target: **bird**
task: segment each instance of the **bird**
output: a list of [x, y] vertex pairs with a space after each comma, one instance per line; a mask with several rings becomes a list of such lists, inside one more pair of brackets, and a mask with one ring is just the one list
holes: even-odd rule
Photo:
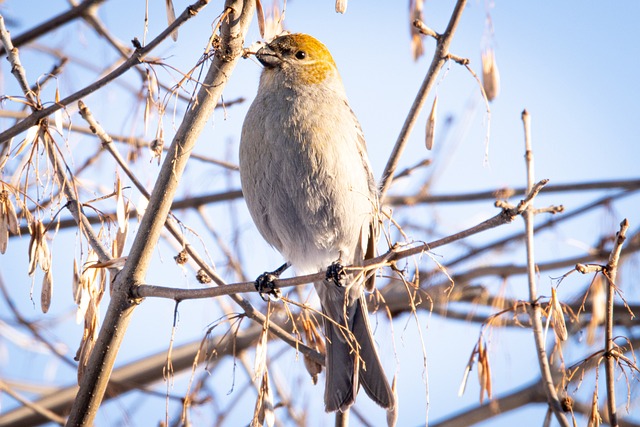
[[394, 397], [377, 352], [369, 321], [364, 289], [369, 280], [361, 274], [344, 272], [343, 265], [361, 265], [364, 259], [374, 257], [378, 224], [378, 188], [372, 172], [361, 127], [349, 104], [342, 81], [329, 49], [313, 36], [301, 33], [279, 35], [254, 54], [263, 67], [256, 96], [248, 110], [243, 124], [239, 152], [241, 187], [251, 216], [262, 237], [284, 256], [286, 264], [271, 274], [266, 273], [255, 282], [259, 291], [268, 292], [274, 288], [264, 288], [264, 279], [273, 279], [291, 264], [300, 275], [327, 271], [327, 278], [314, 283], [321, 305], [326, 340], [324, 405], [327, 412], [347, 411], [354, 402], [361, 385], [375, 403], [389, 411], [395, 406]]

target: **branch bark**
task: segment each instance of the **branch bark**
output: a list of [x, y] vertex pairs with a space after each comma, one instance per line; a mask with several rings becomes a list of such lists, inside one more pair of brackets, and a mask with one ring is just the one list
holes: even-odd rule
[[190, 154], [194, 147], [198, 136], [212, 113], [221, 95], [229, 76], [240, 58], [245, 35], [255, 7], [254, 1], [228, 0], [225, 5], [225, 19], [221, 26], [221, 46], [215, 53], [214, 60], [194, 101], [187, 111], [175, 136], [168, 154], [163, 164], [146, 211], [128, 257], [126, 265], [113, 281], [112, 295], [105, 319], [85, 372], [67, 424], [69, 426], [86, 426], [92, 424], [104, 395], [116, 357], [136, 304], [130, 297], [131, 288], [143, 282], [152, 254], [167, 216], [174, 195]]

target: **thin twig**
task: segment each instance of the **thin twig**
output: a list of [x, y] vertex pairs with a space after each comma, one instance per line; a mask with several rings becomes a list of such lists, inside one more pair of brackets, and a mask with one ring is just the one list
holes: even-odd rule
[[[201, 269], [205, 271], [210, 278], [218, 285], [224, 287], [218, 288], [210, 288], [207, 290], [216, 290], [227, 291], [226, 295], [231, 295], [235, 302], [241, 306], [248, 317], [257, 322], [263, 324], [266, 320], [265, 316], [253, 307], [248, 301], [244, 300], [241, 296], [237, 295], [238, 291], [230, 293], [224, 281], [217, 273], [197, 252], [184, 238], [179, 226], [171, 215], [167, 215], [165, 224], [164, 225], [189, 255], [191, 260]], [[133, 173], [113, 145], [113, 143], [109, 136], [93, 117], [84, 104], [80, 104], [81, 114], [90, 125], [96, 134], [103, 142], [105, 146], [145, 198], [150, 199], [150, 196], [139, 181], [135, 177]], [[294, 338], [288, 333], [277, 325], [272, 325], [272, 332], [293, 347], [301, 351], [314, 360], [320, 360], [321, 356], [316, 352]], [[131, 289], [134, 296], [137, 292], [137, 287], [132, 287]], [[171, 298], [179, 301], [181, 298]], [[242, 289], [246, 292], [246, 287]], [[166, 196], [165, 192], [162, 197]]]
[[12, 397], [23, 405], [42, 417], [47, 421], [53, 422], [60, 425], [64, 425], [66, 420], [62, 417], [42, 406], [37, 404], [30, 401], [26, 398], [18, 393], [12, 390], [5, 382], [0, 379], [0, 390]]
[[[571, 427], [564, 414], [554, 386], [554, 382], [545, 348], [541, 311], [538, 299], [536, 280], [536, 271], [534, 247], [534, 209], [532, 204], [529, 204], [523, 214], [526, 232], [527, 271], [529, 290], [529, 302], [528, 309], [530, 316], [542, 381], [545, 394], [549, 405], [560, 425], [564, 427]], [[522, 114], [525, 134], [525, 156], [527, 175], [527, 187], [531, 189], [534, 185], [534, 168], [531, 136], [530, 117], [525, 109]]]
[[18, 48], [14, 46], [8, 30], [6, 29], [3, 16], [0, 14], [0, 38], [5, 50], [8, 54], [7, 60], [11, 63], [11, 71], [14, 75], [29, 104], [30, 108], [36, 110], [42, 108], [35, 96], [29, 85], [26, 77], [26, 73], [21, 63], [19, 55]]
[[[41, 36], [54, 30], [64, 25], [81, 16], [90, 9], [96, 7], [106, 0], [86, 0], [66, 11], [48, 20], [42, 24], [14, 38], [13, 41], [14, 45], [18, 47], [30, 42]], [[0, 47], [0, 55], [3, 55], [7, 51]]]
[[[436, 195], [432, 194], [402, 195], [388, 195], [385, 200], [385, 203], [396, 206], [412, 206], [418, 204], [449, 203], [461, 203], [479, 201], [502, 199], [517, 196], [521, 196], [527, 194], [527, 189], [523, 187], [517, 188], [482, 191], [469, 193]], [[549, 185], [545, 187], [545, 194], [562, 192], [595, 191], [599, 190], [622, 189], [633, 190], [640, 189], [640, 179], [630, 179], [626, 180], [607, 180]]]
[[207, 5], [210, 0], [199, 0], [187, 7], [183, 13], [170, 25], [146, 46], [141, 46], [137, 47], [130, 57], [114, 70], [105, 76], [93, 83], [46, 108], [38, 110], [20, 122], [0, 134], [0, 144], [5, 144], [13, 137], [35, 125], [45, 118], [68, 105], [79, 100], [101, 88], [117, 78], [133, 67], [142, 63], [145, 57], [154, 49], [176, 29], [188, 20], [193, 17], [203, 8]]
[[616, 288], [616, 282], [618, 265], [623, 244], [626, 238], [626, 233], [629, 227], [629, 221], [625, 219], [621, 222], [619, 231], [616, 235], [616, 239], [608, 262], [605, 271], [605, 275], [607, 279], [606, 316], [605, 314], [605, 370], [607, 397], [607, 408], [611, 427], [618, 427], [618, 419], [615, 394], [615, 366], [617, 358], [614, 353], [615, 345], [613, 332], [614, 316], [614, 304]]
[[[501, 225], [511, 222], [526, 209], [547, 181], [543, 180], [537, 183], [526, 198], [522, 200], [516, 208], [502, 210], [499, 214], [475, 226], [450, 236], [427, 243], [416, 244], [406, 248], [399, 246], [394, 247], [378, 257], [366, 260], [359, 266], [344, 267], [346, 271], [359, 272], [363, 269], [376, 268], [393, 263], [401, 259], [426, 252]], [[184, 289], [147, 285], [142, 284], [132, 289], [132, 297], [136, 298], [155, 297], [173, 299], [177, 301], [188, 299], [206, 298], [245, 292], [255, 292], [255, 285], [251, 282], [228, 284], [216, 288], [194, 289]], [[286, 279], [275, 279], [274, 284], [281, 288], [297, 286], [322, 280], [326, 277], [325, 271]]]
[[[262, 328], [256, 324], [237, 333], [224, 332], [214, 336], [181, 345], [173, 349], [173, 366], [176, 372], [183, 371], [191, 368], [195, 364], [207, 363], [212, 365], [225, 356], [233, 356], [252, 347], [259, 336]], [[114, 369], [109, 382], [109, 392], [105, 395], [105, 400], [113, 399], [133, 389], [150, 387], [159, 380], [161, 380], [162, 368], [166, 361], [166, 349]], [[78, 391], [78, 386], [74, 384], [43, 396], [33, 403], [61, 415], [68, 414], [71, 405]], [[0, 414], [0, 425], [10, 427], [16, 427], [28, 425], [38, 425], [48, 421], [48, 419], [26, 407], [21, 407]]]
[[[77, 196], [75, 193], [75, 186], [68, 179], [65, 172], [68, 169], [55, 148], [55, 144], [47, 129], [39, 129], [40, 136], [44, 142], [48, 156], [56, 174], [58, 182], [68, 201], [67, 206], [75, 221], [80, 227], [98, 256], [101, 262], [108, 262], [111, 258], [108, 249], [103, 245], [93, 231], [77, 200]], [[8, 59], [12, 66], [12, 71], [24, 93], [25, 97], [30, 100], [29, 106], [34, 114], [40, 111], [41, 106], [38, 101], [34, 98], [29, 85], [26, 79], [26, 73], [20, 62], [17, 48], [14, 47], [9, 34], [4, 26], [4, 22], [0, 14], [0, 34], [4, 47], [10, 54]]]
[[391, 185], [393, 176], [400, 160], [400, 158], [409, 139], [409, 135], [416, 123], [420, 112], [437, 78], [439, 71], [448, 59], [449, 55], [448, 49], [454, 34], [459, 23], [467, 0], [458, 0], [453, 11], [445, 32], [437, 38], [436, 50], [432, 61], [426, 76], [417, 94], [390, 155], [387, 163], [383, 172], [380, 184], [380, 200], [384, 203], [386, 194]]

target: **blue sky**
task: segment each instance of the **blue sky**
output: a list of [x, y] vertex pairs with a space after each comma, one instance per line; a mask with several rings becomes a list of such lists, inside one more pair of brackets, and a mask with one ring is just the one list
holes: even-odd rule
[[[525, 185], [521, 112], [526, 108], [532, 116], [536, 177], [551, 179], [551, 184], [638, 177], [640, 152], [640, 86], [636, 75], [640, 65], [637, 43], [640, 2], [528, 2], [496, 1], [490, 12], [495, 32], [492, 39], [501, 78], [501, 95], [491, 104], [489, 162], [484, 162], [487, 117], [477, 84], [467, 70], [454, 63], [447, 64], [437, 83], [440, 130], [447, 116], [454, 118], [450, 131], [436, 140], [436, 151], [424, 150], [424, 128], [434, 94], [430, 96], [401, 162], [400, 169], [424, 158], [433, 158], [434, 166], [419, 176], [434, 176], [431, 189], [434, 194], [459, 193]], [[414, 63], [409, 50], [408, 2], [377, 3], [351, 0], [346, 15], [335, 14], [332, 1], [288, 1], [285, 25], [290, 31], [310, 33], [328, 45], [338, 66], [352, 106], [365, 132], [374, 172], [378, 178], [432, 57], [435, 41], [425, 39], [425, 56]], [[428, 368], [425, 373], [415, 321], [407, 315], [393, 323], [397, 355], [388, 347], [380, 350], [390, 376], [396, 369], [400, 378], [400, 425], [420, 425], [425, 420], [425, 385], [428, 372], [430, 421], [477, 403], [478, 389], [473, 378], [464, 397], [458, 398], [457, 392], [465, 365], [479, 332], [478, 326], [425, 314], [418, 317], [426, 341]], [[634, 230], [640, 222], [639, 200], [632, 198], [615, 205], [610, 214], [596, 214], [540, 238], [539, 261], [546, 261], [577, 253], [600, 236], [614, 231], [622, 217], [628, 217]], [[168, 347], [174, 304], [155, 299], [139, 306], [118, 360], [119, 365]], [[536, 377], [533, 344], [526, 330], [503, 330], [492, 334], [492, 360], [498, 367], [494, 390], [499, 394], [513, 386], [514, 379], [523, 384]], [[107, 89], [84, 100], [101, 123], [112, 133], [142, 134], [141, 109], [120, 85], [140, 83], [131, 71]], [[207, 211], [220, 223], [223, 240], [235, 237], [225, 226], [239, 222], [243, 240], [239, 247], [252, 275], [279, 265], [282, 258], [257, 236], [241, 200], [232, 208], [216, 206]], [[180, 30], [179, 42], [165, 41], [154, 54], [181, 70], [188, 70], [200, 56], [221, 7], [215, 1]], [[19, 347], [0, 339], [0, 377], [20, 372], [21, 378], [36, 381], [43, 378], [56, 385], [74, 382], [74, 373], [41, 354], [22, 357]], [[216, 112], [195, 151], [236, 162], [239, 133], [248, 103]], [[117, 60], [116, 54], [97, 39], [85, 25], [74, 22], [38, 43], [67, 50], [94, 66]], [[454, 54], [471, 59], [471, 67], [479, 74], [488, 3], [470, 0], [450, 49]], [[39, 317], [39, 307], [28, 299], [31, 280], [26, 274], [28, 239], [13, 240], [8, 253], [0, 257], [0, 268], [4, 281], [13, 287], [15, 303], [32, 318]], [[74, 308], [70, 300], [71, 256], [79, 254], [77, 235], [61, 231], [52, 243], [57, 281], [51, 316], [71, 316]], [[111, 0], [100, 8], [99, 15], [122, 42], [143, 38], [144, 1]], [[489, 201], [461, 206], [422, 207], [419, 211], [446, 233], [459, 231], [497, 213]], [[18, 22], [9, 28], [15, 36], [68, 6], [62, 0], [4, 1], [0, 13]], [[122, 403], [109, 403], [97, 420], [97, 425], [112, 425], [125, 419], [129, 425], [145, 425], [144, 420], [162, 420], [163, 399], [149, 399], [130, 420], [122, 414], [139, 403], [133, 396]], [[181, 194], [199, 195], [239, 184], [239, 178], [209, 166], [197, 165], [184, 176]], [[211, 301], [183, 302], [176, 338], [179, 343], [197, 339], [219, 315], [212, 315]], [[191, 275], [173, 265], [173, 251], [165, 244], [160, 244], [148, 277], [149, 284], [197, 286]], [[228, 101], [244, 95], [250, 102], [256, 91], [260, 67], [256, 61], [242, 60], [223, 94]], [[425, 22], [438, 33], [444, 30], [453, 6], [451, 1], [432, 0], [425, 3]], [[96, 74], [80, 67], [72, 66], [58, 81], [63, 96], [83, 87]], [[537, 406], [483, 425], [540, 425], [545, 410]], [[52, 64], [40, 62], [38, 53], [26, 47], [21, 52], [30, 82], [47, 72]], [[67, 344], [73, 357], [81, 329], [70, 320], [50, 331]], [[538, 205], [563, 204], [570, 209], [585, 203], [589, 195], [553, 195], [540, 197]], [[166, 25], [163, 2], [155, 1], [151, 5], [149, 39]], [[311, 389], [305, 382], [301, 388], [315, 414], [321, 414], [322, 384]], [[2, 61], [0, 93], [18, 94], [6, 61]], [[113, 165], [102, 161], [94, 166], [104, 177], [103, 188], [112, 189]], [[144, 160], [140, 167], [143, 179], [150, 186], [158, 169], [156, 163]], [[373, 418], [385, 415], [361, 394], [357, 407]], [[228, 365], [216, 371], [222, 389], [230, 390], [233, 379]], [[288, 367], [304, 370], [290, 351], [276, 368], [286, 372]], [[403, 195], [416, 189], [415, 181], [400, 181], [390, 191]], [[508, 292], [519, 297], [526, 297], [524, 280], [513, 279]], [[86, 150], [87, 139], [72, 138], [67, 145], [74, 154]], [[246, 423], [253, 396], [245, 398], [246, 412], [235, 412], [233, 420]], [[461, 251], [461, 247], [439, 249], [436, 254], [441, 262]], [[498, 261], [522, 263], [521, 250], [513, 250]], [[541, 295], [548, 295], [552, 281], [544, 274], [540, 279]], [[245, 44], [260, 39], [255, 21]], [[11, 408], [15, 402], [0, 396], [0, 411]], [[173, 391], [180, 395], [187, 380], [179, 376]], [[518, 220], [499, 232], [510, 233], [522, 228]], [[390, 336], [388, 324], [381, 320], [380, 337]], [[171, 116], [164, 119], [168, 138], [172, 135]], [[156, 66], [160, 77], [171, 82], [170, 74]], [[314, 419], [312, 425], [328, 424], [330, 417]], [[198, 222], [194, 215], [184, 215], [185, 223]], [[188, 3], [175, 1], [178, 14]], [[501, 283], [496, 279], [487, 283], [495, 289]], [[183, 110], [177, 109], [175, 122], [179, 123]], [[473, 242], [489, 240], [484, 236], [475, 236]], [[293, 382], [288, 386], [295, 391], [301, 384]], [[585, 283], [577, 281], [570, 284], [577, 288]], [[51, 88], [44, 95], [53, 100]], [[560, 290], [571, 296], [573, 289]], [[76, 113], [74, 123], [82, 124]]]

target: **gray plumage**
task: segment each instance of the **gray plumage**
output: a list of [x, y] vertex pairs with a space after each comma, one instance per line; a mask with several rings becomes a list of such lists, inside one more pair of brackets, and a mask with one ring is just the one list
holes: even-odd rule
[[[240, 169], [243, 193], [253, 220], [265, 240], [277, 249], [300, 274], [325, 271], [329, 265], [338, 260], [344, 265], [359, 264], [373, 247], [373, 226], [378, 209], [377, 190], [368, 159], [364, 139], [358, 122], [350, 108], [334, 63], [325, 47], [310, 36], [297, 34], [277, 38], [255, 55], [265, 67], [262, 73], [258, 93], [248, 112], [244, 123], [240, 147]], [[327, 341], [325, 403], [326, 411], [346, 410], [354, 402], [360, 384], [375, 402], [385, 408], [393, 408], [393, 396], [381, 365], [371, 333], [364, 297], [364, 280], [350, 274], [342, 287], [329, 280], [314, 283], [324, 314], [334, 322], [324, 321]]]

